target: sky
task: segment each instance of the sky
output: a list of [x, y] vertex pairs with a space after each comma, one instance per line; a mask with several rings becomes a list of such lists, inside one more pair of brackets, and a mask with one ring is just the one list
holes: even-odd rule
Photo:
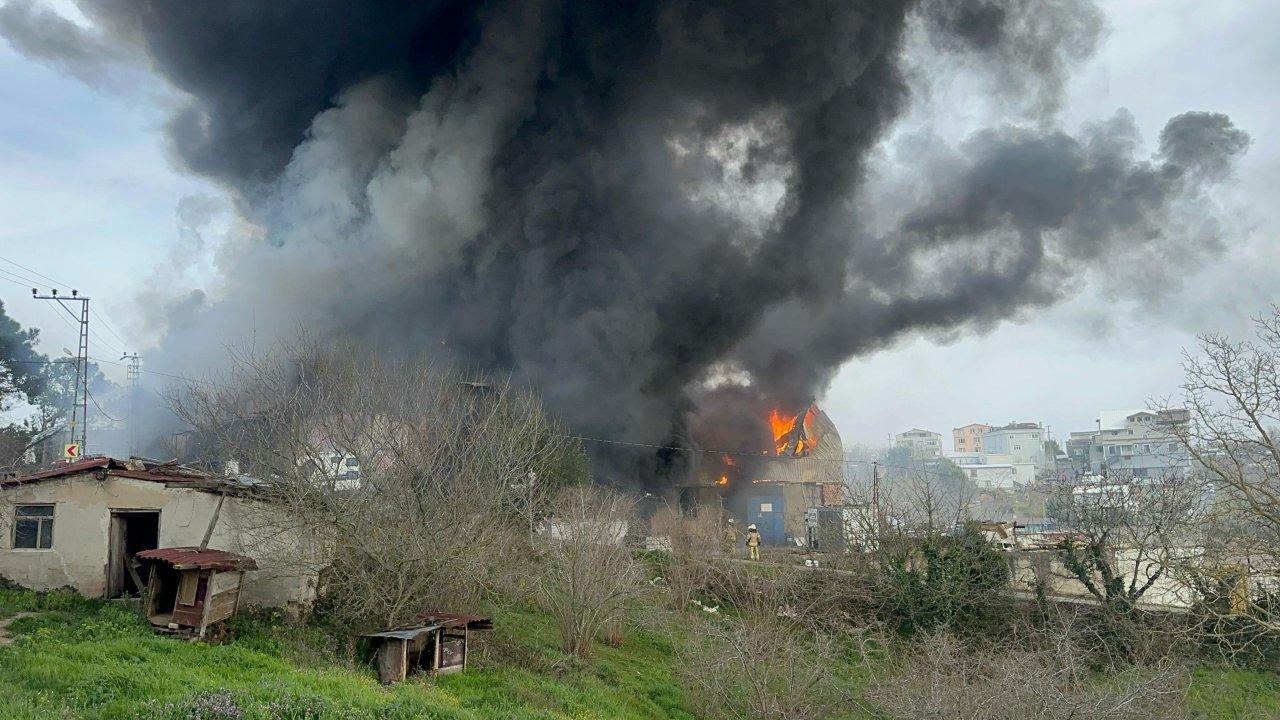
[[[1223, 112], [1254, 139], [1234, 178], [1214, 199], [1226, 209], [1228, 249], [1210, 262], [1185, 272], [1174, 291], [1155, 304], [1109, 296], [1101, 283], [1085, 282], [1066, 303], [1027, 313], [984, 334], [968, 332], [952, 337], [910, 335], [888, 349], [848, 362], [819, 402], [835, 421], [846, 443], [884, 443], [890, 434], [916, 427], [942, 432], [972, 422], [1040, 421], [1056, 436], [1090, 428], [1101, 410], [1139, 407], [1178, 394], [1183, 349], [1193, 347], [1198, 333], [1245, 334], [1249, 318], [1278, 300], [1280, 211], [1273, 199], [1280, 184], [1280, 32], [1280, 3], [1129, 0], [1102, 4], [1109, 29], [1096, 54], [1072, 72], [1062, 116], [1067, 129], [1108, 118], [1122, 107], [1133, 115], [1150, 151], [1165, 120], [1188, 109]], [[111, 361], [127, 351], [145, 354], [160, 340], [153, 307], [157, 292], [218, 286], [218, 224], [192, 227], [193, 209], [226, 207], [219, 187], [179, 170], [166, 151], [162, 128], [176, 100], [159, 81], [137, 72], [91, 85], [21, 56], [0, 41], [0, 84], [7, 100], [0, 108], [0, 257], [30, 268], [29, 272], [0, 259], [0, 294], [12, 316], [42, 331], [41, 350], [55, 356], [75, 343], [74, 331], [48, 304], [31, 301], [28, 281], [8, 275], [41, 273], [91, 296], [98, 315], [91, 353]], [[963, 83], [939, 88], [903, 125], [920, 122], [943, 137], [958, 138], [983, 121], [984, 106]], [[123, 366], [103, 364], [108, 376], [122, 381]]]

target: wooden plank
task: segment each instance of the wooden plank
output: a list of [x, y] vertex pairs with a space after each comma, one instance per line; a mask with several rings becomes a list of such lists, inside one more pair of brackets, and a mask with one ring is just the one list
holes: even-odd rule
[[407, 641], [394, 638], [384, 638], [381, 643], [378, 653], [378, 671], [380, 681], [384, 684], [391, 684], [403, 681], [406, 677], [407, 665]]
[[209, 585], [209, 594], [214, 595], [219, 594], [229, 589], [237, 588], [240, 583], [240, 573], [234, 572], [217, 572], [211, 577]]
[[210, 624], [229, 618], [234, 614], [238, 599], [239, 588], [232, 588], [216, 595], [206, 601], [205, 625]]
[[135, 561], [130, 559], [123, 560], [126, 571], [127, 570], [139, 593], [142, 594], [146, 589], [142, 580], [134, 566]]

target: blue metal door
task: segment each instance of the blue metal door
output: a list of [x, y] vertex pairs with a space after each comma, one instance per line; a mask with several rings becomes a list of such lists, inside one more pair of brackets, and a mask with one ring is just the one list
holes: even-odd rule
[[782, 544], [785, 540], [785, 534], [783, 520], [784, 503], [782, 494], [768, 495], [753, 494], [749, 497], [747, 510], [748, 523], [755, 524], [761, 534], [763, 541], [768, 544]]

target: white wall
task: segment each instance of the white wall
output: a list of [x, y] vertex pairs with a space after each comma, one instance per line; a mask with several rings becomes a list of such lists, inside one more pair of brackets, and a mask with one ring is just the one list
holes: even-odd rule
[[[30, 588], [45, 590], [70, 585], [89, 598], [105, 595], [111, 510], [159, 510], [159, 547], [199, 546], [217, 505], [218, 495], [198, 490], [166, 487], [163, 483], [109, 476], [103, 481], [89, 473], [37, 482], [0, 490], [0, 574]], [[303, 555], [314, 550], [313, 544], [301, 542], [296, 534], [253, 529], [260, 526], [263, 504], [229, 497], [224, 504], [209, 547], [246, 554], [257, 561], [261, 569], [248, 573], [242, 597], [243, 603], [273, 605], [288, 602], [311, 602], [316, 587], [312, 575], [299, 566], [315, 566]], [[16, 549], [12, 547], [14, 506], [22, 504], [54, 504], [53, 546], [48, 549]]]

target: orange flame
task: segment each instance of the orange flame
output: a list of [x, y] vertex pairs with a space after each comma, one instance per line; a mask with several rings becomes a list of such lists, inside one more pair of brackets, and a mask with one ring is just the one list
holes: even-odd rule
[[801, 416], [784, 416], [776, 409], [771, 410], [769, 420], [775, 443], [775, 455], [805, 456], [811, 454], [817, 445], [818, 439], [813, 430], [815, 411], [814, 405], [810, 405]]
[[716, 481], [718, 485], [727, 486], [729, 482], [729, 479], [727, 475], [723, 475]]

